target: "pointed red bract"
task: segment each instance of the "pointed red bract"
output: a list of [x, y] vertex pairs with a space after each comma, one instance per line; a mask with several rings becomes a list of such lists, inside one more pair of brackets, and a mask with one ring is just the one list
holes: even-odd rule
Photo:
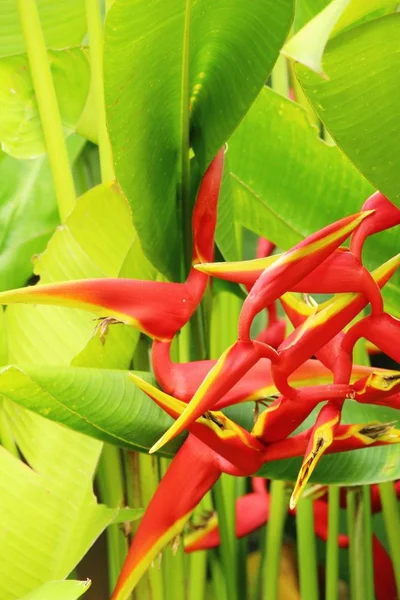
[[111, 600], [127, 600], [131, 592], [152, 562], [169, 542], [179, 535], [193, 511], [202, 498], [218, 479], [222, 471], [219, 457], [212, 451], [193, 436], [190, 435], [176, 455], [156, 491], [141, 521], [120, 574], [114, 591]]
[[243, 305], [239, 320], [238, 331], [240, 340], [245, 341], [250, 340], [250, 328], [255, 315], [278, 298], [307, 275], [319, 264], [333, 252], [370, 213], [359, 213], [340, 220], [313, 234], [286, 252], [276, 261], [264, 271], [252, 288]]

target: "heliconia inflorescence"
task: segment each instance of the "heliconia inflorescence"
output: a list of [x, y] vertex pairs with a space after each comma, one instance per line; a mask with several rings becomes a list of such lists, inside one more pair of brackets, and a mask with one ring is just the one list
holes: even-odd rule
[[[0, 304], [23, 303], [46, 304], [81, 308], [135, 327], [153, 340], [152, 367], [161, 390], [132, 374], [132, 385], [136, 385], [175, 420], [172, 426], [151, 448], [152, 453], [184, 430], [190, 432], [162, 480], [139, 526], [111, 600], [126, 600], [140, 578], [163, 547], [180, 533], [199, 501], [223, 473], [240, 476], [253, 476], [265, 462], [297, 456], [304, 458], [290, 503], [292, 510], [323, 453], [334, 453], [400, 442], [400, 431], [391, 423], [341, 424], [341, 412], [345, 401], [400, 408], [400, 372], [355, 365], [353, 361], [353, 348], [358, 339], [364, 338], [399, 362], [400, 321], [385, 311], [381, 290], [400, 266], [400, 255], [395, 256], [370, 273], [361, 260], [366, 237], [400, 224], [400, 211], [378, 191], [366, 201], [359, 212], [328, 225], [281, 254], [272, 254], [275, 244], [260, 238], [255, 261], [213, 264], [218, 198], [223, 174], [224, 154], [222, 149], [213, 160], [202, 178], [192, 215], [192, 266], [184, 283], [143, 281], [128, 279], [93, 279], [42, 285], [0, 293]], [[198, 308], [211, 276], [244, 284], [249, 292], [240, 311], [237, 339], [218, 359], [176, 363], [170, 357], [172, 340]], [[255, 488], [250, 496], [238, 500], [236, 534], [244, 535], [268, 519], [268, 491], [255, 479]], [[265, 402], [268, 407], [256, 417], [252, 431], [248, 431], [225, 416], [221, 409], [240, 402]], [[218, 544], [218, 527], [213, 521], [204, 536], [193, 534], [186, 546], [189, 551]], [[251, 326], [256, 315], [265, 309], [268, 315], [268, 325], [255, 340], [251, 335]], [[312, 427], [297, 434], [297, 429], [321, 401], [322, 407]], [[277, 314], [278, 301], [295, 329], [286, 337], [286, 322]], [[313, 293], [335, 294], [318, 306], [309, 295]], [[353, 321], [368, 305], [371, 313], [361, 320]], [[350, 237], [349, 250], [340, 246]], [[256, 508], [251, 514], [246, 507], [252, 503]], [[305, 294], [302, 300], [292, 292]]]

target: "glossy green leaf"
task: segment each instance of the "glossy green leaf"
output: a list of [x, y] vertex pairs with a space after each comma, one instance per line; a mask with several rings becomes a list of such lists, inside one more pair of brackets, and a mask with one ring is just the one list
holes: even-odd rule
[[[6, 465], [0, 465], [0, 471], [7, 474], [0, 482], [0, 512], [6, 515], [7, 528], [0, 533], [8, 538], [0, 538], [0, 551], [8, 555], [4, 558], [0, 553], [0, 597], [6, 600], [17, 598], [49, 579], [65, 577], [79, 561], [102, 530], [115, 517], [115, 512], [96, 505], [92, 491], [92, 479], [101, 449], [100, 441], [85, 437], [32, 413], [5, 399], [1, 408], [17, 444], [32, 470], [4, 451]], [[130, 208], [116, 184], [106, 184], [95, 188], [80, 198], [65, 224], [56, 231], [43, 254], [36, 261], [35, 270], [44, 282], [86, 277], [117, 276], [132, 243], [134, 232], [131, 222]], [[16, 363], [68, 365], [72, 362], [118, 368], [129, 366], [138, 334], [121, 325], [111, 327], [104, 345], [93, 333], [95, 323], [90, 315], [81, 311], [29, 306], [14, 306], [6, 310], [6, 326], [8, 338], [8, 360]], [[38, 551], [38, 538], [42, 542]]]
[[[130, 380], [126, 371], [107, 369], [27, 366], [23, 368], [11, 366], [0, 369], [0, 393], [5, 397], [45, 417], [100, 440], [122, 446], [131, 450], [147, 451], [156, 440], [159, 435], [172, 424], [172, 419], [154, 403]], [[174, 442], [166, 448], [166, 454], [170, 456], [179, 446], [183, 439], [181, 435], [180, 442]], [[145, 377], [154, 383], [150, 375], [146, 373]]]
[[398, 76], [400, 68], [400, 54], [398, 50], [398, 41], [400, 37], [400, 14], [393, 14], [366, 23], [336, 36], [327, 46], [323, 59], [324, 70], [329, 79], [324, 81], [314, 73], [299, 64], [296, 68], [296, 73], [307, 96], [321, 119], [337, 143], [366, 177], [394, 203], [400, 204], [400, 189], [398, 183], [398, 176], [400, 161], [396, 146], [400, 133], [400, 108], [394, 99], [398, 97], [400, 90], [400, 80]]
[[[271, 240], [283, 249], [287, 249], [309, 234], [346, 215], [357, 212], [366, 198], [375, 190], [337, 147], [327, 144], [319, 138], [318, 130], [309, 123], [305, 111], [298, 105], [280, 96], [265, 87], [244, 120], [229, 142], [229, 159], [232, 189], [235, 203], [235, 217], [243, 225], [254, 232]], [[398, 252], [399, 244], [396, 230], [372, 236], [364, 250], [365, 263], [370, 268], [374, 268]], [[384, 289], [388, 310], [400, 315], [398, 299], [400, 288], [400, 274], [396, 274]]]
[[332, 30], [338, 22], [344, 11], [349, 4], [350, 0], [333, 0], [321, 12], [310, 21], [294, 36], [289, 41], [285, 46], [283, 50], [284, 54], [307, 66], [317, 73], [323, 76], [322, 57], [327, 42], [331, 34]]
[[[118, 275], [131, 246], [134, 235], [129, 206], [117, 184], [104, 184], [94, 188], [82, 196], [64, 225], [60, 226], [50, 241], [46, 250], [35, 262], [35, 273], [39, 275], [42, 283], [94, 277], [114, 277]], [[76, 364], [120, 368], [125, 368], [129, 366], [138, 335], [133, 329], [122, 325], [110, 326], [105, 345], [94, 333], [96, 322], [94, 316], [84, 311], [40, 306], [14, 306], [7, 309], [7, 325], [9, 333], [9, 361], [28, 364], [35, 356], [35, 362], [43, 364], [67, 364], [72, 361]]]
[[[38, 9], [46, 46], [53, 49], [60, 49], [80, 44], [83, 40], [86, 32], [86, 25], [85, 4], [80, 0], [57, 0], [56, 4], [53, 0], [37, 0]], [[0, 56], [5, 56], [19, 54], [25, 52], [25, 47], [17, 7], [17, 0], [0, 0]]]
[[[392, 481], [400, 477], [400, 446], [395, 444], [373, 448], [367, 448], [355, 451], [327, 455], [322, 458], [310, 480], [314, 483], [349, 485], [367, 484], [384, 481]], [[398, 422], [400, 414], [400, 410], [392, 409], [370, 405], [364, 405], [351, 401], [347, 401], [344, 406], [342, 423], [366, 423], [374, 421], [385, 422]], [[273, 478], [288, 480], [294, 480], [297, 476], [301, 463], [302, 458], [278, 461], [263, 466], [262, 473]], [[315, 421], [319, 408], [305, 421], [299, 431], [311, 426]]]
[[116, 511], [97, 504], [92, 491], [92, 478], [98, 460], [101, 444], [38, 417], [6, 401], [5, 409], [13, 425], [13, 431], [17, 444], [26, 460], [26, 465], [0, 446], [0, 510], [2, 517], [2, 527], [0, 531], [0, 597], [5, 600], [17, 599], [50, 579], [61, 579], [67, 576], [102, 531], [112, 520]]
[[317, 14], [299, 31], [290, 39], [283, 49], [283, 53], [298, 62], [308, 67], [317, 73], [325, 77], [322, 64], [322, 57], [327, 43], [330, 37], [336, 35], [341, 31], [355, 26], [367, 21], [396, 11], [397, 3], [392, 0], [368, 0], [368, 2], [361, 2], [357, 0], [333, 0]]
[[[57, 206], [52, 178], [47, 159], [43, 157], [27, 161], [18, 160], [6, 155], [0, 162], [0, 179], [2, 183], [0, 190], [0, 290], [13, 289], [24, 285], [33, 272], [32, 256], [43, 251], [48, 240], [59, 222]], [[73, 134], [68, 140], [71, 162], [74, 162], [84, 143], [83, 139]]]
[[[146, 452], [173, 421], [130, 381], [127, 372], [99, 369], [30, 366], [25, 368], [11, 366], [0, 370], [0, 392], [4, 397], [44, 416], [90, 436], [133, 450]], [[313, 481], [320, 483], [353, 484], [392, 480], [400, 477], [399, 446], [393, 445], [338, 454], [324, 457], [313, 476]], [[397, 421], [400, 412], [383, 407], [361, 405], [348, 400], [345, 406], [343, 422], [370, 422], [376, 420], [384, 422]], [[262, 472], [269, 477], [290, 480], [296, 479], [301, 458], [281, 461], [275, 461], [263, 467]], [[253, 407], [249, 404], [241, 404], [226, 410], [227, 414], [249, 429], [253, 422]], [[183, 435], [164, 448], [165, 455], [171, 456], [183, 441]], [[314, 423], [315, 413], [305, 423], [301, 430]], [[139, 373], [143, 377], [152, 381], [150, 374]]]
[[[17, 158], [32, 158], [45, 153], [46, 149], [38, 108], [35, 96], [27, 58], [25, 54], [11, 56], [0, 60], [0, 140], [4, 151]], [[90, 70], [86, 51], [81, 48], [71, 48], [67, 50], [49, 51], [48, 55], [59, 107], [63, 128], [66, 136], [74, 132], [77, 123], [85, 106], [89, 90]]]
[[89, 588], [91, 583], [90, 580], [82, 581], [76, 581], [70, 580], [66, 581], [60, 580], [62, 581], [51, 581], [41, 586], [22, 598], [21, 600], [75, 600], [82, 596]]
[[[267, 78], [289, 29], [293, 11], [293, 1], [255, 0], [250, 5], [239, 0], [221, 0], [217, 3], [210, 0], [172, 0], [168, 2], [137, 0], [116, 0], [107, 15], [105, 33], [105, 90], [108, 124], [118, 178], [133, 208], [134, 221], [146, 255], [162, 273], [177, 277], [179, 272], [180, 226], [181, 177], [185, 178], [188, 167], [189, 137], [203, 170], [239, 123]], [[183, 196], [187, 193], [187, 184], [183, 181]]]

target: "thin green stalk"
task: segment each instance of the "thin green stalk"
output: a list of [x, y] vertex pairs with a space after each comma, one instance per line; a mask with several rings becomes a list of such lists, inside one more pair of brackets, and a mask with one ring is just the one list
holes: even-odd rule
[[[122, 507], [124, 504], [124, 481], [122, 469], [120, 453], [118, 448], [108, 444], [104, 444], [97, 471], [97, 482], [101, 501], [108, 506], [113, 507]], [[110, 525], [107, 529], [108, 563], [108, 568], [110, 592], [112, 591], [115, 585], [126, 556], [128, 548], [127, 540], [122, 530], [119, 525]]]
[[374, 600], [375, 596], [374, 589], [374, 577], [373, 558], [372, 537], [373, 533], [371, 507], [371, 503], [370, 486], [363, 486], [362, 498], [363, 506], [363, 526], [364, 530], [361, 538], [362, 542], [358, 545], [363, 549], [364, 557], [364, 564], [366, 591], [365, 600]]
[[211, 550], [209, 553], [210, 563], [212, 578], [213, 600], [231, 600], [229, 593], [227, 589], [227, 582], [226, 575], [223, 570], [223, 563], [219, 559], [219, 553], [215, 550]]
[[229, 600], [237, 600], [238, 597], [237, 592], [236, 578], [234, 546], [234, 529], [232, 532], [232, 524], [227, 513], [227, 504], [224, 495], [224, 491], [223, 484], [220, 478], [214, 486], [213, 489], [215, 504], [218, 516], [219, 529], [220, 533], [220, 553], [225, 581], [227, 593]]
[[289, 93], [289, 85], [288, 62], [286, 57], [280, 54], [275, 64], [271, 75], [272, 83], [272, 88], [276, 91], [283, 96], [288, 97]]
[[[247, 582], [247, 569], [248, 547], [248, 537], [246, 536], [236, 541], [237, 556], [236, 561], [238, 588], [238, 592], [239, 598], [249, 598], [249, 592]], [[236, 499], [247, 493], [247, 478], [243, 477], [233, 479], [236, 485]]]
[[[188, 600], [205, 600], [207, 569], [207, 551], [197, 551], [189, 554], [189, 567], [188, 590]], [[195, 513], [201, 514], [204, 512], [211, 512], [213, 509], [211, 494], [209, 491], [204, 497], [196, 509]]]
[[103, 66], [103, 26], [101, 17], [100, 4], [99, 0], [86, 0], [86, 11], [90, 48], [91, 80], [91, 91], [93, 95], [95, 106], [98, 141], [100, 159], [102, 182], [115, 179], [111, 147], [106, 126], [106, 119], [104, 93]]
[[11, 454], [15, 457], [19, 459], [19, 452], [15, 441], [7, 414], [5, 410], [4, 404], [6, 400], [0, 400], [0, 444]]
[[[143, 453], [138, 453], [138, 472], [140, 484], [142, 507], [146, 509], [159, 483], [157, 458]], [[154, 566], [150, 568], [147, 572], [151, 591], [150, 596], [153, 600], [161, 600], [164, 596], [163, 572], [157, 565], [157, 559]], [[138, 600], [142, 600], [141, 595], [137, 595]]]
[[361, 600], [361, 598], [358, 594], [357, 580], [356, 576], [357, 572], [357, 558], [356, 535], [356, 511], [358, 490], [348, 490], [346, 495], [347, 513], [347, 531], [349, 539], [349, 549], [348, 554], [350, 581], [350, 596], [351, 600]]
[[181, 104], [181, 169], [180, 176], [181, 180], [180, 191], [180, 198], [182, 219], [183, 235], [184, 265], [185, 274], [188, 272], [191, 264], [191, 213], [190, 190], [190, 166], [189, 151], [190, 147], [189, 132], [189, 69], [190, 47], [190, 28], [191, 0], [186, 0], [185, 11], [184, 36], [182, 54]]
[[325, 594], [326, 600], [337, 600], [338, 596], [339, 555], [338, 539], [339, 531], [340, 494], [340, 487], [329, 485], [328, 500], [328, 537], [326, 551], [326, 592]]
[[37, 7], [35, 0], [17, 0], [18, 11], [27, 52], [34, 89], [39, 111], [46, 146], [54, 182], [60, 218], [63, 223], [74, 207], [76, 196], [73, 178], [68, 158], [61, 118], [54, 86], [47, 52]]
[[374, 600], [373, 562], [372, 545], [372, 528], [370, 498], [370, 490], [368, 486], [364, 486], [361, 491], [357, 492], [355, 498], [355, 510], [353, 539], [350, 539], [351, 549], [353, 556], [351, 560], [351, 567], [353, 570], [351, 574], [352, 580], [352, 597], [355, 600]]
[[287, 495], [284, 481], [275, 480], [271, 482], [270, 492], [271, 494], [271, 502], [268, 523], [266, 530], [266, 556], [265, 565], [263, 571], [263, 596], [269, 600], [277, 600], [279, 596], [279, 577], [284, 526], [287, 514]]
[[379, 485], [380, 496], [382, 504], [383, 513], [387, 538], [389, 543], [390, 553], [392, 559], [395, 575], [398, 598], [400, 598], [400, 511], [394, 487], [392, 482], [386, 482]]
[[[186, 558], [182, 541], [180, 538], [172, 542], [172, 548], [170, 544], [163, 552], [162, 564], [164, 579], [164, 596], [165, 600], [185, 600], [185, 560]], [[159, 461], [162, 477], [165, 473], [170, 465], [170, 460], [165, 458], [160, 458]]]
[[313, 501], [309, 498], [302, 498], [298, 504], [296, 516], [298, 559], [300, 583], [300, 597], [309, 600], [317, 600], [319, 596], [318, 591], [318, 582], [317, 563], [316, 548], [314, 528]]

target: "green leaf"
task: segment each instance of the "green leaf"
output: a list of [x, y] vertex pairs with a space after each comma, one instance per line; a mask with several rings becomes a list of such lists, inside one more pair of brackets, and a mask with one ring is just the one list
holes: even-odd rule
[[359, 0], [333, 0], [317, 14], [299, 31], [290, 39], [283, 49], [283, 53], [298, 62], [308, 67], [321, 76], [325, 76], [322, 64], [322, 57], [327, 43], [330, 37], [336, 35], [341, 31], [349, 28], [371, 19], [396, 11], [397, 3], [390, 0], [370, 0], [366, 2], [359, 2]]
[[[30, 366], [25, 368], [11, 366], [0, 370], [0, 392], [4, 397], [29, 409], [78, 431], [132, 450], [146, 452], [171, 424], [173, 420], [135, 386], [128, 376], [128, 372], [99, 369]], [[324, 457], [316, 470], [312, 480], [319, 483], [354, 484], [393, 480], [400, 477], [399, 448], [395, 445], [336, 454]], [[399, 419], [399, 411], [382, 407], [362, 405], [348, 400], [345, 405], [343, 423], [365, 423], [373, 421], [391, 422]], [[261, 472], [272, 478], [295, 480], [301, 462], [301, 458], [271, 462], [264, 466]], [[250, 430], [253, 422], [253, 407], [248, 403], [231, 407], [225, 411], [232, 418]], [[180, 436], [167, 446], [163, 452], [168, 456], [174, 454], [184, 438]], [[315, 421], [316, 411], [298, 430], [308, 427]], [[155, 382], [149, 373], [140, 373], [142, 378]]]
[[[293, 11], [293, 1], [255, 0], [250, 5], [239, 0], [220, 0], [217, 4], [211, 0], [172, 0], [168, 2], [137, 0], [116, 0], [107, 15], [105, 31], [105, 92], [108, 124], [118, 178], [133, 209], [134, 221], [145, 253], [152, 263], [164, 274], [177, 277], [179, 270], [180, 226], [177, 203], [181, 189], [181, 179], [187, 176], [188, 148], [187, 134], [190, 127], [190, 139], [203, 171], [207, 165], [243, 117], [267, 78], [289, 29]], [[183, 196], [187, 193], [185, 180]]]
[[[2, 183], [0, 190], [0, 290], [12, 289], [24, 285], [33, 272], [32, 256], [43, 251], [48, 240], [59, 222], [57, 206], [52, 178], [47, 159], [43, 157], [27, 161], [17, 160], [6, 155], [0, 162], [0, 179]], [[74, 162], [84, 143], [83, 139], [73, 134], [68, 140], [71, 162]]]
[[[375, 190], [336, 146], [329, 145], [319, 138], [317, 129], [308, 122], [306, 112], [298, 105], [280, 96], [265, 87], [244, 120], [229, 142], [229, 159], [232, 191], [234, 196], [236, 219], [250, 230], [273, 241], [282, 249], [287, 249], [311, 233], [344, 216], [359, 211], [364, 200]], [[367, 268], [374, 268], [398, 252], [398, 239], [395, 230], [373, 236], [367, 243], [363, 254]], [[383, 290], [388, 310], [400, 315], [398, 299], [400, 288], [400, 274], [396, 274]]]
[[[60, 226], [50, 241], [46, 250], [35, 262], [35, 273], [39, 275], [42, 283], [94, 277], [117, 277], [130, 248], [134, 235], [129, 206], [117, 184], [103, 184], [94, 188], [78, 199], [76, 207], [64, 225]], [[94, 335], [94, 315], [78, 310], [63, 309], [54, 307], [26, 306], [14, 306], [7, 309], [7, 324], [9, 335], [9, 362], [30, 363], [33, 355], [36, 362], [43, 364], [68, 364], [71, 360], [75, 364], [114, 368], [125, 368], [129, 366], [134, 348], [138, 339], [138, 333], [131, 328], [123, 325], [110, 326], [106, 339], [103, 345], [99, 337]]]
[[63, 580], [58, 581], [50, 581], [41, 586], [22, 598], [21, 600], [75, 600], [83, 595], [89, 588], [91, 583], [90, 580], [83, 581]]
[[[373, 448], [367, 448], [355, 451], [327, 455], [322, 458], [310, 479], [313, 483], [345, 485], [358, 485], [386, 481], [391, 481], [400, 478], [399, 446], [395, 444]], [[391, 422], [399, 420], [400, 411], [383, 407], [361, 404], [347, 400], [344, 407], [342, 422], [346, 423]], [[301, 458], [278, 461], [265, 465], [260, 472], [269, 477], [287, 480], [295, 480], [301, 464]], [[319, 411], [319, 406], [304, 423], [298, 431], [304, 430], [313, 424]]]
[[329, 4], [319, 14], [306, 24], [306, 26], [290, 39], [283, 49], [284, 54], [305, 65], [320, 75], [324, 75], [322, 65], [322, 56], [327, 42], [333, 29], [351, 0], [335, 0]]
[[388, 197], [392, 202], [400, 204], [400, 189], [398, 183], [400, 160], [396, 145], [400, 134], [400, 108], [394, 100], [399, 95], [400, 87], [398, 74], [400, 69], [400, 54], [398, 50], [398, 41], [400, 37], [400, 14], [393, 14], [366, 23], [343, 33], [334, 38], [327, 46], [323, 61], [324, 70], [329, 79], [324, 81], [314, 73], [299, 64], [296, 68], [296, 73], [307, 96], [319, 116], [337, 143], [372, 184]]
[[138, 508], [130, 508], [120, 508], [112, 523], [114, 524], [118, 524], [122, 523], [131, 522], [138, 520], [142, 517], [144, 513], [144, 509]]
[[[0, 140], [4, 151], [17, 158], [33, 158], [46, 152], [46, 150], [39, 113], [29, 68], [27, 56], [24, 54], [0, 59]], [[81, 48], [71, 48], [67, 50], [49, 51], [48, 55], [59, 107], [63, 128], [66, 136], [74, 132], [85, 105], [89, 90], [90, 72], [86, 51]]]
[[[59, 49], [77, 45], [82, 42], [86, 32], [86, 23], [85, 6], [83, 0], [57, 0], [56, 4], [53, 0], [38, 0], [37, 4], [46, 45], [48, 48]], [[0, 56], [5, 56], [19, 54], [25, 52], [25, 47], [18, 13], [16, 0], [0, 0]]]
[[[47, 418], [63, 424], [75, 430], [100, 440], [122, 446], [128, 449], [146, 452], [157, 439], [172, 423], [172, 419], [153, 402], [130, 380], [126, 371], [108, 369], [38, 366], [23, 367], [9, 366], [0, 370], [0, 393], [5, 397]], [[166, 455], [170, 456], [179, 447], [182, 438], [167, 447]], [[154, 380], [149, 374], [139, 373], [154, 384]]]
[[[0, 597], [5, 600], [12, 600], [50, 579], [65, 577], [78, 563], [99, 534], [115, 518], [116, 512], [96, 505], [92, 490], [92, 481], [102, 444], [23, 409], [14, 403], [4, 400], [1, 409], [12, 429], [12, 433], [30, 468], [3, 450], [0, 455], [0, 471], [7, 474], [0, 481], [0, 509], [8, 526], [0, 531], [0, 563], [5, 570], [0, 577]], [[80, 198], [65, 224], [57, 229], [46, 250], [36, 261], [35, 270], [44, 282], [86, 277], [117, 276], [132, 243], [134, 235], [129, 206], [116, 184], [105, 184], [95, 188]], [[93, 334], [94, 323], [90, 315], [80, 311], [21, 306], [7, 308], [5, 319], [8, 339], [8, 360], [16, 362], [68, 365], [72, 362], [118, 368], [129, 366], [138, 335], [123, 325], [112, 326], [103, 345]]]
[[66, 577], [87, 551], [93, 542], [114, 517], [115, 510], [97, 504], [92, 491], [92, 479], [101, 447], [99, 443], [49, 422], [10, 403], [4, 402], [6, 412], [12, 423], [16, 441], [28, 464], [22, 462], [0, 446], [0, 468], [2, 475], [0, 482], [0, 511], [2, 515], [2, 527], [0, 531], [0, 560], [1, 564], [0, 597], [5, 600], [17, 599], [50, 579], [61, 579]]

